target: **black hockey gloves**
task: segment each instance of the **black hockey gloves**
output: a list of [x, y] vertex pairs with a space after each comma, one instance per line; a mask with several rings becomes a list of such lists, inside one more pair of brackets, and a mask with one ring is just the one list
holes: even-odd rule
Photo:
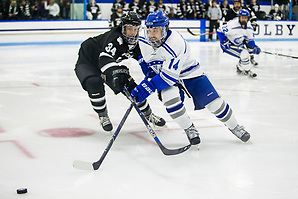
[[114, 92], [116, 94], [120, 93], [130, 77], [129, 73], [129, 69], [126, 66], [122, 65], [120, 66], [114, 66], [107, 69], [104, 73], [104, 74], [106, 77], [106, 82], [107, 84]]

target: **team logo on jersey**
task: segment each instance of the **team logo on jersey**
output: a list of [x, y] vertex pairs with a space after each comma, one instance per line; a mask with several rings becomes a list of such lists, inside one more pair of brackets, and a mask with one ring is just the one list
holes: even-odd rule
[[235, 37], [234, 42], [237, 46], [238, 45], [243, 43], [243, 36], [240, 37], [236, 38]]
[[118, 36], [117, 41], [119, 44], [120, 45], [124, 44], [123, 43], [123, 40], [120, 36], [119, 38]]

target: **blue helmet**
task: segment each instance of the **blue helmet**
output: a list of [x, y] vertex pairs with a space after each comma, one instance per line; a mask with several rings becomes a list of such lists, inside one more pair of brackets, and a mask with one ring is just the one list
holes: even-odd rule
[[[145, 23], [147, 29], [147, 33], [146, 36], [149, 41], [149, 42], [153, 48], [157, 48], [161, 46], [165, 41], [167, 36], [169, 21], [169, 19], [166, 14], [162, 11], [157, 11], [159, 12], [152, 12], [148, 15], [146, 20]], [[154, 37], [150, 38], [148, 34], [148, 30], [152, 28], [159, 28], [157, 27], [161, 27], [162, 35], [162, 37], [157, 40]]]
[[162, 11], [157, 11], [159, 12], [151, 12], [147, 17], [146, 22], [145, 20], [145, 25], [148, 27], [160, 27], [158, 26], [164, 27], [168, 25], [169, 23], [169, 19], [166, 14]]
[[249, 19], [250, 15], [250, 12], [246, 9], [241, 9], [239, 13], [239, 17], [242, 16], [247, 16]]
[[247, 27], [247, 23], [248, 21], [244, 21], [243, 22], [240, 18], [242, 16], [247, 16], [248, 18], [248, 20], [249, 20], [250, 14], [250, 12], [249, 11], [245, 9], [241, 9], [239, 13], [239, 22], [241, 24], [242, 28], [246, 29]]

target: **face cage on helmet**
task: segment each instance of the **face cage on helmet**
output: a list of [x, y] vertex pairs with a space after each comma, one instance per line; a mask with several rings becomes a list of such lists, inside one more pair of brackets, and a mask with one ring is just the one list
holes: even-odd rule
[[152, 27], [146, 27], [145, 30], [145, 36], [147, 40], [148, 40], [150, 44], [153, 48], [157, 48], [161, 46], [164, 42], [167, 35], [166, 27], [164, 26], [158, 26], [162, 28], [162, 37], [158, 40], [153, 42], [152, 40], [151, 42], [151, 40], [148, 33], [148, 28], [154, 28]]
[[122, 33], [123, 37], [128, 44], [134, 45], [138, 42], [139, 32], [140, 26], [136, 26], [138, 28], [138, 32], [136, 36], [132, 37], [134, 36], [130, 36], [130, 37], [125, 34], [125, 27], [129, 25], [135, 26], [135, 25], [130, 24], [126, 24], [122, 26]]

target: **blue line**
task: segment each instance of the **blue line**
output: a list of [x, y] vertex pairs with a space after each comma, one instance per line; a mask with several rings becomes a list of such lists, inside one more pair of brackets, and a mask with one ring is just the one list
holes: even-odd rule
[[0, 46], [16, 46], [33, 45], [67, 45], [80, 44], [84, 41], [59, 41], [61, 42], [57, 41], [52, 41], [54, 42], [28, 42], [12, 43], [0, 43]]

